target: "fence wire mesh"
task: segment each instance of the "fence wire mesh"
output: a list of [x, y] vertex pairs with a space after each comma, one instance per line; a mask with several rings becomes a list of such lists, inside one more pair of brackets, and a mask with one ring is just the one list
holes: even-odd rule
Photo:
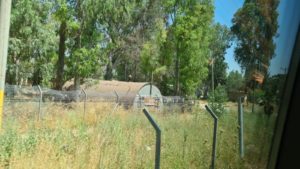
[[149, 97], [140, 95], [135, 93], [110, 91], [100, 92], [96, 90], [88, 89], [90, 90], [75, 90], [63, 91], [37, 86], [28, 86], [6, 85], [5, 88], [4, 116], [11, 115], [18, 117], [32, 117], [39, 118], [47, 114], [62, 110], [71, 109], [74, 111], [87, 112], [102, 104], [110, 105], [111, 111], [113, 111], [119, 106], [126, 108], [130, 108], [141, 109], [145, 107], [157, 109], [155, 111], [168, 112], [181, 112], [192, 111], [192, 109], [196, 104], [196, 100], [185, 100], [184, 98], [177, 96], [169, 96], [160, 98], [155, 96]]

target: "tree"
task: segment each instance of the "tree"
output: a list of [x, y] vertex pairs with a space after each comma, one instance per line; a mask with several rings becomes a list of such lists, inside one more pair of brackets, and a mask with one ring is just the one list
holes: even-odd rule
[[55, 8], [54, 17], [59, 23], [59, 31], [58, 29], [59, 40], [58, 59], [56, 65], [56, 75], [54, 87], [58, 90], [61, 90], [64, 83], [65, 82], [64, 77], [65, 58], [66, 46], [66, 42], [68, 38], [68, 30], [72, 30], [72, 26], [74, 26], [74, 22], [72, 18], [74, 11], [71, 5], [70, 1], [64, 0], [57, 0]]
[[237, 97], [239, 97], [241, 94], [241, 92], [245, 92], [245, 84], [243, 75], [237, 71], [231, 71], [228, 75], [226, 80], [226, 84], [225, 87], [228, 94], [230, 100], [235, 101], [236, 101]]
[[[158, 85], [164, 90], [164, 94], [189, 95], [194, 94], [196, 87], [207, 77], [209, 52], [212, 44], [213, 30], [217, 30], [212, 26], [213, 12], [212, 0], [169, 0], [165, 1], [155, 0], [134, 1], [122, 0], [57, 0], [53, 1], [43, 0], [22, 0], [13, 4], [12, 26], [10, 44], [10, 56], [7, 78], [9, 82], [19, 84], [23, 81], [30, 81], [29, 84], [41, 84], [51, 86], [60, 90], [66, 80], [74, 79], [75, 88], [79, 90], [80, 84], [84, 78], [92, 77], [100, 79], [104, 73], [104, 78], [109, 80], [115, 78], [119, 80], [150, 81]], [[222, 46], [221, 41], [218, 45]]]
[[237, 71], [231, 71], [227, 77], [226, 84], [226, 90], [230, 92], [230, 91], [234, 91], [243, 90], [244, 86], [244, 79], [242, 74]]
[[156, 36], [157, 29], [158, 29], [157, 25], [163, 17], [161, 5], [161, 0], [154, 0], [136, 1], [132, 2], [128, 1], [121, 1], [112, 0], [103, 2], [98, 6], [101, 6], [103, 15], [100, 19], [104, 26], [108, 41], [106, 42], [108, 47], [107, 52], [108, 64], [107, 62], [105, 79], [109, 80], [115, 78], [127, 81], [130, 74], [132, 78], [130, 80], [137, 81], [146, 80], [142, 69], [141, 68], [141, 58], [143, 48], [145, 43], [154, 43], [152, 39]]
[[150, 40], [144, 44], [141, 53], [141, 68], [143, 72], [147, 75], [146, 79], [149, 80], [149, 78], [152, 85], [154, 79], [154, 75], [156, 78], [160, 77], [164, 74], [166, 73], [166, 66], [162, 63], [160, 63], [162, 52], [161, 48], [166, 39], [166, 30], [163, 28], [164, 24], [163, 20], [159, 19], [157, 19], [156, 24], [156, 26], [152, 34], [153, 34]]
[[[139, 31], [144, 27], [141, 22], [141, 18], [145, 17], [146, 10], [147, 5], [149, 1], [136, 1], [132, 2], [124, 0], [123, 1], [111, 0], [101, 0], [94, 3], [97, 8], [97, 16], [101, 29], [105, 36], [103, 43], [105, 47], [106, 52], [105, 53], [108, 60], [106, 67], [106, 72], [104, 78], [110, 80], [116, 76], [120, 79], [127, 80], [126, 74], [128, 74], [128, 68], [134, 64], [135, 68], [139, 67], [137, 63], [136, 63], [139, 59], [140, 50], [143, 45], [143, 39], [144, 33]], [[113, 73], [117, 71], [118, 75]]]
[[208, 69], [209, 70], [207, 78], [206, 83], [209, 84], [212, 82], [212, 65], [213, 63], [214, 71], [214, 82], [215, 86], [220, 85], [225, 85], [226, 81], [226, 70], [228, 67], [227, 63], [225, 62], [225, 58], [226, 50], [231, 46], [232, 36], [230, 30], [224, 25], [218, 24], [218, 23], [213, 26], [212, 32], [212, 36], [209, 47], [211, 51], [211, 60]]
[[164, 54], [173, 60], [173, 64], [170, 66], [172, 74], [171, 76], [173, 80], [171, 82], [174, 88], [173, 91], [175, 95], [189, 95], [194, 94], [195, 90], [199, 83], [206, 78], [208, 72], [207, 67], [209, 52], [209, 45], [211, 25], [213, 16], [213, 7], [211, 1], [199, 1], [193, 0], [187, 1], [175, 0], [165, 1], [167, 15], [171, 21], [167, 23], [168, 27], [167, 40], [165, 44], [166, 49]]
[[264, 105], [264, 109], [265, 113], [269, 115], [273, 113], [275, 105], [280, 105], [283, 90], [286, 78], [286, 74], [277, 74], [270, 77], [268, 74], [262, 88], [265, 92], [263, 99]]
[[244, 71], [245, 69], [245, 75], [248, 82], [253, 80], [250, 84], [254, 87], [255, 81], [262, 82], [262, 78], [267, 74], [270, 63], [270, 61], [274, 56], [275, 45], [273, 40], [278, 28], [277, 18], [278, 14], [276, 10], [280, 0], [246, 0], [242, 8], [241, 8], [236, 12], [232, 21], [233, 25], [231, 29], [236, 38], [237, 47], [235, 49], [235, 59], [241, 66]]
[[81, 81], [85, 78], [90, 77], [100, 69], [101, 69], [106, 60], [103, 56], [103, 48], [100, 46], [104, 36], [99, 25], [97, 13], [98, 9], [95, 6], [94, 1], [90, 0], [81, 1], [81, 0], [67, 2], [71, 6], [75, 9], [71, 18], [69, 29], [68, 48], [69, 55], [67, 59], [67, 73], [69, 77], [74, 79], [74, 87], [77, 91], [80, 87]]
[[56, 42], [57, 38], [55, 34], [55, 25], [50, 15], [49, 14], [52, 8], [53, 4], [51, 1], [27, 0], [17, 1], [12, 4], [9, 50], [8, 64], [7, 69], [7, 82], [11, 84], [26, 84], [29, 80], [33, 85], [42, 84], [50, 86], [50, 81], [53, 77], [53, 70], [55, 58]]

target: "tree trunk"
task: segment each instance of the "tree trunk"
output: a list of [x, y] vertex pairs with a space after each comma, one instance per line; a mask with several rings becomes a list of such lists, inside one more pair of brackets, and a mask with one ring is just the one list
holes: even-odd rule
[[32, 85], [40, 85], [42, 80], [40, 73], [40, 69], [38, 66], [37, 70], [36, 68], [33, 74]]
[[[80, 74], [77, 72], [75, 72], [74, 79], [74, 90], [76, 90], [76, 94], [75, 101], [79, 101], [79, 98], [78, 91], [80, 91]], [[79, 30], [78, 36], [76, 38], [76, 46], [79, 50], [81, 47], [81, 33]], [[78, 64], [78, 61], [76, 57], [76, 64]]]
[[124, 66], [124, 81], [128, 81], [127, 68], [127, 63], [125, 63]]
[[[75, 40], [75, 45], [76, 49], [81, 49], [82, 45], [81, 37], [82, 35], [82, 30], [81, 30], [83, 26], [83, 14], [81, 8], [81, 0], [77, 0], [76, 11], [77, 9], [77, 18], [80, 23], [80, 28], [78, 30]], [[80, 74], [77, 73], [79, 72], [75, 72], [74, 79], [74, 88], [76, 91], [80, 90]], [[76, 64], [78, 64], [78, 60], [77, 56], [75, 60]], [[76, 96], [76, 101], [78, 101], [77, 94]]]
[[80, 77], [79, 76], [75, 76], [74, 81], [74, 90], [80, 90]]
[[66, 45], [65, 47], [66, 35], [66, 22], [64, 21], [62, 21], [60, 26], [59, 35], [60, 39], [59, 44], [59, 49], [57, 65], [56, 80], [55, 89], [60, 90], [61, 90], [63, 85], [64, 69], [64, 63], [65, 53]]
[[153, 71], [151, 71], [151, 75], [150, 88], [150, 97], [152, 97], [152, 92], [153, 78]]
[[14, 84], [20, 85], [19, 82], [19, 65], [17, 62], [16, 66], [15, 77]]
[[250, 112], [254, 113], [255, 105], [255, 100], [254, 89], [253, 87], [252, 97], [253, 101], [252, 99], [252, 111]]
[[[19, 78], [19, 58], [18, 60], [17, 55], [15, 51], [14, 54], [12, 58], [12, 65], [13, 63], [16, 67], [15, 68], [15, 72], [11, 74], [9, 72], [11, 71], [7, 70], [6, 73], [6, 78], [7, 76], [6, 80], [9, 84], [20, 85], [18, 84]], [[9, 68], [8, 66], [7, 68]]]
[[16, 66], [15, 75], [14, 84], [19, 85], [20, 85], [19, 82], [19, 61], [17, 58], [15, 61]]
[[106, 71], [104, 77], [105, 80], [111, 80], [113, 76], [112, 73], [112, 64], [110, 60], [109, 62], [106, 66]]
[[137, 81], [137, 75], [138, 77], [137, 72], [138, 72], [137, 67], [137, 63], [138, 65], [137, 60], [135, 60], [134, 63], [134, 68], [133, 77], [133, 81], [137, 82], [135, 81]]
[[179, 79], [180, 77], [180, 73], [179, 69], [180, 65], [179, 67], [180, 63], [179, 58], [177, 51], [178, 51], [178, 47], [177, 46], [176, 52], [175, 71], [175, 95], [179, 95], [180, 93], [180, 83], [179, 85], [180, 81]]
[[81, 93], [80, 84], [80, 77], [77, 75], [75, 75], [74, 82], [74, 88], [75, 92], [74, 90], [75, 94], [74, 101], [78, 102], [79, 101], [80, 101], [79, 97], [80, 99], [80, 91]]

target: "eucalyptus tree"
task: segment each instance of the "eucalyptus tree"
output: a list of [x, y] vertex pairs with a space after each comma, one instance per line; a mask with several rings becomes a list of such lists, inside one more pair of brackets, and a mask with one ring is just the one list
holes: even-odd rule
[[102, 52], [101, 43], [104, 37], [102, 32], [99, 27], [99, 23], [97, 19], [97, 13], [98, 9], [95, 6], [95, 2], [91, 0], [58, 0], [56, 4], [54, 15], [56, 19], [59, 23], [58, 34], [60, 39], [59, 44], [58, 56], [56, 74], [56, 88], [61, 89], [64, 82], [70, 79], [74, 79], [74, 87], [79, 90], [81, 81], [85, 78], [93, 76], [96, 72], [101, 72], [102, 67], [105, 62]]
[[[248, 82], [255, 82], [255, 79], [252, 77], [257, 75], [257, 71], [262, 77], [267, 74], [271, 59], [275, 56], [275, 47], [274, 38], [277, 34], [278, 24], [277, 19], [278, 15], [277, 8], [280, 0], [245, 0], [243, 7], [236, 12], [232, 21], [233, 25], [231, 29], [236, 39], [237, 46], [235, 49], [235, 60], [240, 64], [242, 68], [245, 72], [246, 78]], [[255, 83], [247, 83], [252, 85]], [[263, 81], [259, 81], [260, 84]]]
[[13, 84], [23, 84], [30, 80], [32, 84], [40, 84], [51, 85], [49, 81], [53, 78], [54, 62], [56, 56], [55, 51], [57, 46], [56, 43], [57, 38], [55, 34], [55, 26], [50, 15], [53, 4], [53, 2], [46, 0], [42, 1], [36, 0], [24, 0], [20, 1], [15, 1], [12, 3], [10, 35], [8, 64], [7, 69], [7, 82]]

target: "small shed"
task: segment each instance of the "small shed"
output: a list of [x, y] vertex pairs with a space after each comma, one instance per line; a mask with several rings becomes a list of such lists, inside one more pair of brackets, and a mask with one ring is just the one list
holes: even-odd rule
[[[145, 106], [150, 106], [160, 108], [163, 104], [163, 98], [160, 91], [156, 86], [151, 84], [147, 82], [132, 82], [118, 81], [112, 80], [114, 81], [98, 80], [91, 80], [84, 82], [80, 87], [86, 91], [87, 97], [89, 101], [107, 101], [111, 102], [114, 101], [119, 103], [127, 107], [141, 108]], [[68, 83], [68, 85], [63, 88], [70, 90], [74, 87]]]

